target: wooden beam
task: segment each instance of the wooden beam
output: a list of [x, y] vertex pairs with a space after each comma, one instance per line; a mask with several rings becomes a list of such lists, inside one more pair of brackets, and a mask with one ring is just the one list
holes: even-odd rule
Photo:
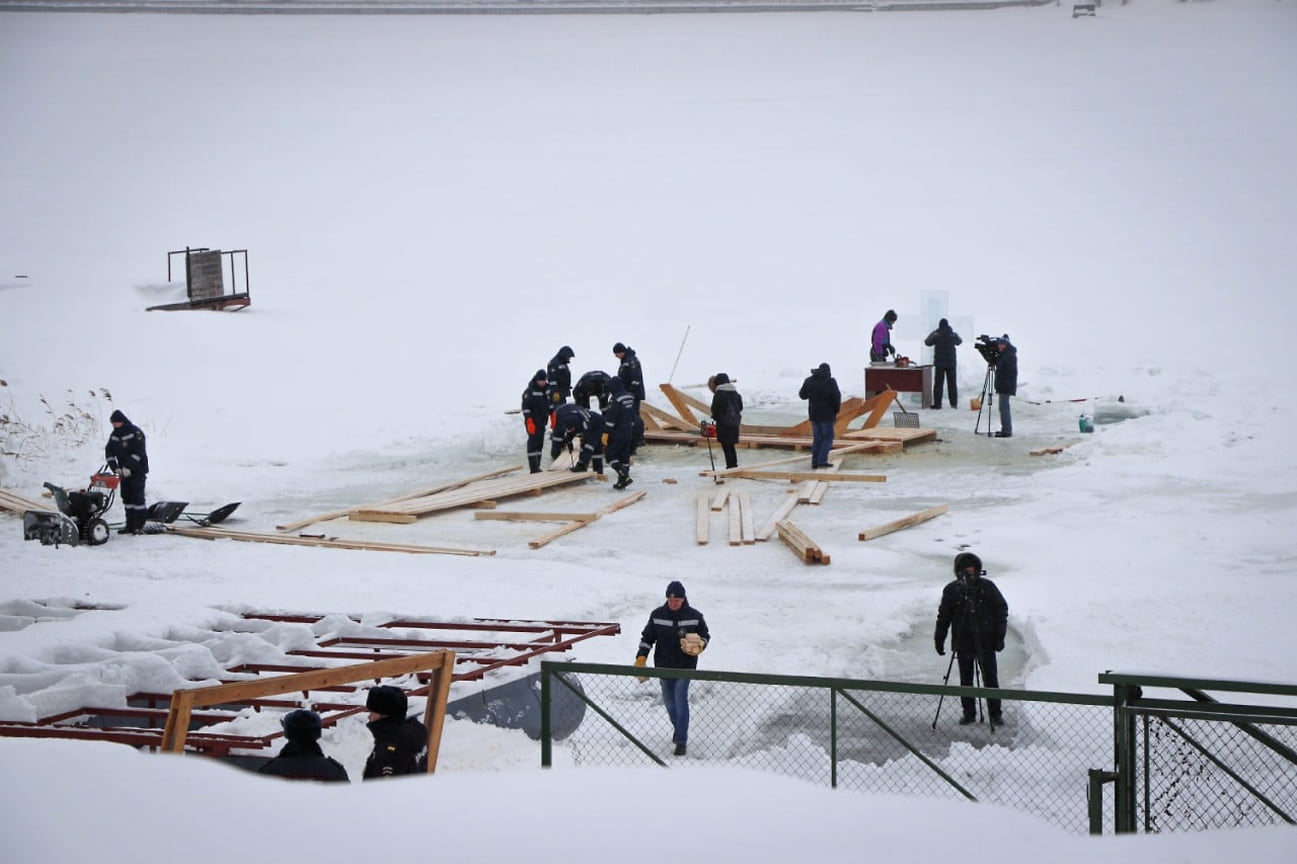
[[508, 511], [479, 511], [474, 514], [475, 520], [503, 521], [529, 521], [588, 522], [598, 518], [597, 514], [591, 513], [559, 513]]
[[[646, 402], [642, 401], [640, 406], [642, 415], [646, 415], [656, 421], [654, 429], [674, 429], [680, 431], [699, 435], [700, 429], [696, 423], [692, 428], [686, 422]], [[649, 424], [646, 418], [646, 427]]]
[[741, 545], [742, 541], [741, 524], [741, 507], [739, 496], [735, 495], [730, 497], [728, 504], [728, 513], [729, 545], [734, 546]]
[[801, 529], [789, 520], [784, 520], [778, 523], [777, 528], [780, 538], [806, 563], [819, 563], [828, 564], [830, 559]]
[[579, 529], [604, 516], [631, 505], [642, 499], [647, 493], [643, 491], [638, 491], [622, 498], [610, 505], [596, 512], [593, 519], [588, 521], [575, 521], [528, 543], [529, 547], [533, 549], [541, 548], [553, 540]]
[[861, 541], [867, 541], [929, 520], [948, 512], [948, 505], [939, 505], [920, 512], [861, 532], [857, 538]]
[[711, 511], [721, 511], [725, 506], [726, 501], [730, 493], [730, 489], [726, 488], [718, 491], [716, 496], [711, 503]]
[[779, 472], [775, 471], [743, 470], [733, 475], [747, 479], [761, 479], [786, 480], [790, 482], [815, 481], [831, 481], [864, 482], [879, 483], [886, 482], [886, 475], [862, 474], [851, 472], [801, 471]]
[[400, 552], [418, 554], [445, 554], [467, 556], [485, 556], [496, 555], [495, 550], [462, 546], [435, 546], [391, 543], [320, 536], [301, 536], [243, 531], [216, 526], [202, 527], [171, 524], [167, 526], [167, 534], [209, 540], [227, 539], [236, 541], [266, 543], [276, 545], [293, 545], [355, 550]]
[[[204, 687], [176, 689], [172, 695], [170, 707], [159, 750], [178, 753], [183, 751], [192, 709], [231, 703], [246, 702], [270, 696], [324, 689], [364, 681], [397, 677], [422, 671], [434, 671], [438, 679], [428, 696], [430, 702], [449, 693], [447, 686], [442, 686], [441, 677], [448, 686], [454, 667], [454, 651], [440, 649], [404, 656], [363, 663]], [[429, 773], [433, 770], [436, 756], [429, 740]], [[439, 714], [444, 717], [445, 701], [439, 707]], [[439, 727], [437, 744], [441, 740]]]
[[[781, 465], [805, 461], [807, 457], [803, 455], [799, 455], [728, 469], [706, 470], [700, 472], [699, 476], [724, 477], [733, 475], [746, 470], [760, 470]], [[883, 442], [869, 441], [848, 444], [842, 447], [834, 448], [830, 453], [830, 458], [839, 458], [845, 455], [856, 453], [892, 452], [901, 448], [894, 446], [892, 442]]]
[[799, 502], [797, 494], [789, 494], [784, 502], [756, 534], [756, 540], [766, 541], [776, 532], [778, 523], [787, 517]]
[[[380, 509], [384, 506], [449, 490], [459, 488], [471, 483], [500, 476], [520, 470], [524, 466], [516, 465], [464, 479], [446, 482], [435, 486], [410, 492], [384, 501], [369, 505], [362, 505], [362, 509]], [[347, 516], [355, 507], [316, 515], [284, 525], [275, 526], [278, 531], [293, 532], [310, 525]]]
[[709, 541], [710, 506], [707, 494], [700, 494], [697, 498], [696, 527], [696, 540], [699, 545], [706, 545]]
[[519, 477], [483, 481], [461, 489], [451, 490], [378, 507], [353, 510], [348, 515], [351, 520], [408, 523], [417, 521], [418, 517], [434, 512], [466, 506], [482, 501], [528, 494], [537, 495], [549, 488], [579, 482], [585, 482], [598, 475], [588, 472], [580, 473], [544, 471]]
[[[694, 429], [699, 429], [701, 423], [692, 412], [691, 407], [685, 395], [669, 384], [660, 384], [660, 388], [682, 419]], [[710, 406], [702, 413], [710, 415]]]
[[741, 518], [741, 542], [746, 545], [751, 545], [756, 542], [753, 512], [748, 492], [740, 492], [738, 496], [739, 500]]
[[0, 508], [21, 514], [27, 511], [48, 512], [58, 512], [56, 507], [36, 502], [18, 495], [7, 490], [0, 490]]

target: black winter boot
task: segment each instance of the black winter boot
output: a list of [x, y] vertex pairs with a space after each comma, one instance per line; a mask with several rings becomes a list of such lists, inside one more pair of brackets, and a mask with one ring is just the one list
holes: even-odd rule
[[596, 456], [593, 459], [593, 467], [596, 474], [603, 476], [604, 474], [604, 470], [602, 457]]
[[542, 458], [538, 455], [529, 455], [528, 458], [530, 473], [539, 473], [541, 470], [540, 464]]

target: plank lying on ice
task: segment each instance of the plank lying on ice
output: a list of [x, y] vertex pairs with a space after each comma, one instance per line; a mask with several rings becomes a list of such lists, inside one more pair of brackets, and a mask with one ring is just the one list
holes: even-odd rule
[[[361, 509], [378, 509], [394, 503], [459, 488], [471, 483], [493, 478], [521, 470], [523, 466], [516, 465], [464, 479], [446, 482], [435, 486], [415, 491], [369, 505], [363, 505]], [[292, 532], [322, 521], [327, 521], [348, 516], [351, 511], [358, 508], [352, 508], [321, 514], [276, 527], [279, 531]]]
[[791, 482], [818, 481], [846, 482], [864, 482], [879, 483], [886, 482], [886, 475], [864, 474], [849, 472], [827, 472], [822, 469], [817, 471], [795, 471], [787, 472], [748, 470], [742, 470], [733, 475], [748, 479], [761, 479], [784, 480]]
[[806, 563], [815, 563], [830, 564], [830, 557], [796, 525], [790, 521], [785, 520], [778, 523], [777, 529], [781, 539]]
[[696, 527], [696, 539], [698, 544], [703, 545], [709, 543], [710, 501], [706, 494], [700, 494], [697, 498]]
[[795, 494], [789, 494], [785, 500], [756, 535], [757, 540], [766, 541], [776, 532], [778, 523], [784, 520], [799, 503], [799, 497]]
[[353, 510], [348, 514], [350, 519], [358, 521], [376, 521], [408, 524], [417, 521], [418, 517], [431, 513], [524, 494], [540, 494], [544, 489], [587, 481], [597, 476], [591, 472], [576, 473], [566, 472], [541, 472], [518, 477], [509, 477], [475, 483], [466, 487], [386, 505]]
[[529, 547], [533, 549], [540, 548], [553, 540], [586, 526], [591, 522], [631, 505], [642, 499], [646, 495], [646, 491], [638, 491], [622, 498], [606, 507], [596, 512], [593, 519], [588, 521], [575, 521], [528, 543]]
[[867, 541], [929, 520], [948, 512], [948, 505], [939, 505], [928, 509], [888, 523], [865, 530], [858, 535], [859, 541]]
[[265, 543], [280, 545], [296, 545], [357, 550], [402, 552], [420, 554], [446, 554], [468, 556], [488, 556], [496, 554], [495, 550], [460, 546], [433, 546], [389, 543], [319, 536], [298, 536], [242, 531], [213, 527], [204, 528], [174, 525], [167, 526], [167, 533], [187, 537], [210, 540], [226, 539], [238, 541]]

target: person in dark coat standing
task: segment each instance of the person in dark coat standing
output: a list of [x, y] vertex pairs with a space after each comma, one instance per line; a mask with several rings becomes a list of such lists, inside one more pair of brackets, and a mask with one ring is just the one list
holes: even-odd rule
[[[688, 604], [685, 589], [680, 581], [671, 581], [666, 588], [666, 602], [651, 613], [642, 634], [634, 664], [637, 668], [646, 666], [648, 653], [653, 650], [655, 668], [696, 669], [699, 656], [710, 641], [710, 633], [703, 614]], [[663, 701], [673, 729], [674, 755], [686, 756], [690, 716], [688, 698], [689, 678], [660, 678]]]
[[941, 318], [937, 328], [926, 337], [924, 344], [933, 348], [934, 382], [931, 408], [936, 409], [942, 408], [943, 382], [948, 393], [950, 406], [955, 409], [958, 400], [956, 379], [957, 363], [956, 346], [962, 345], [962, 338], [950, 326], [946, 318]]
[[575, 356], [572, 348], [568, 346], [562, 346], [548, 363], [546, 368], [550, 389], [551, 398], [555, 405], [565, 403], [571, 395], [571, 372], [568, 364]]
[[998, 354], [995, 365], [995, 392], [1000, 397], [999, 408], [1001, 429], [993, 437], [1004, 438], [1012, 437], [1011, 399], [1016, 393], [1018, 375], [1017, 348], [1010, 342], [1008, 334], [1003, 334], [997, 342]]
[[829, 455], [832, 448], [835, 432], [834, 427], [841, 404], [841, 395], [838, 383], [832, 378], [829, 363], [821, 363], [804, 382], [799, 392], [799, 398], [808, 401], [808, 417], [812, 424], [813, 437], [812, 456], [812, 469], [830, 468]]
[[711, 416], [716, 425], [717, 440], [723, 450], [727, 469], [738, 467], [737, 450], [736, 446], [740, 438], [740, 429], [743, 406], [742, 398], [727, 374], [722, 372], [715, 375], [709, 383], [714, 395], [711, 404]]
[[575, 439], [580, 437], [581, 447], [576, 461], [570, 470], [575, 473], [585, 472], [591, 464], [596, 474], [603, 475], [603, 435], [605, 428], [605, 421], [600, 413], [574, 404], [566, 403], [558, 406], [554, 413], [555, 422], [551, 437], [551, 458], [556, 459], [565, 445], [571, 451]]
[[365, 780], [427, 772], [427, 729], [419, 719], [406, 716], [408, 709], [408, 698], [400, 688], [390, 685], [382, 685], [369, 689], [366, 705], [370, 710], [368, 727], [374, 739], [374, 746], [365, 766], [363, 776]]
[[[985, 579], [981, 559], [973, 553], [963, 551], [954, 558], [955, 579], [945, 586], [939, 606], [934, 637], [937, 654], [944, 655], [947, 631], [951, 631], [951, 647], [959, 666], [961, 686], [975, 686], [975, 664], [981, 670], [982, 686], [999, 688], [996, 653], [1003, 650], [1007, 626], [1008, 606], [1002, 594], [992, 581]], [[975, 722], [975, 698], [961, 697], [962, 715], [959, 724], [966, 725]], [[989, 721], [993, 727], [1003, 725], [1001, 699], [988, 699]]]
[[895, 349], [890, 341], [890, 333], [893, 326], [898, 319], [897, 312], [889, 309], [880, 321], [875, 324], [871, 333], [871, 341], [869, 357], [871, 362], [885, 362], [889, 355], [895, 355]]
[[640, 405], [646, 396], [641, 365], [635, 350], [618, 341], [613, 347], [613, 352], [619, 361], [617, 376], [622, 382], [627, 392], [633, 397], [634, 403], [631, 454], [644, 443], [644, 426], [640, 413]]
[[297, 780], [310, 780], [324, 782], [349, 782], [349, 778], [343, 765], [334, 759], [325, 755], [318, 742], [322, 733], [322, 720], [316, 712], [305, 709], [297, 709], [286, 714], [281, 722], [286, 743], [277, 756], [266, 761], [258, 770], [259, 774]]
[[629, 471], [635, 424], [636, 413], [633, 396], [626, 391], [620, 379], [614, 377], [609, 379], [607, 387], [609, 399], [603, 414], [603, 418], [608, 437], [605, 447], [608, 464], [618, 475], [618, 479], [613, 485], [613, 489], [622, 490], [632, 483]]
[[118, 530], [119, 534], [142, 534], [147, 517], [145, 487], [149, 466], [144, 433], [119, 410], [114, 410], [109, 418], [113, 429], [105, 448], [107, 466], [120, 477], [120, 494], [124, 506], [126, 519], [125, 526]]
[[600, 370], [591, 370], [580, 376], [572, 391], [572, 396], [575, 403], [586, 408], [594, 408], [590, 400], [595, 399], [598, 409], [603, 410], [607, 405], [607, 384], [611, 376]]
[[541, 471], [541, 462], [544, 450], [544, 440], [553, 405], [550, 396], [547, 374], [545, 370], [538, 370], [522, 394], [521, 409], [527, 434], [526, 452], [530, 473], [537, 473]]

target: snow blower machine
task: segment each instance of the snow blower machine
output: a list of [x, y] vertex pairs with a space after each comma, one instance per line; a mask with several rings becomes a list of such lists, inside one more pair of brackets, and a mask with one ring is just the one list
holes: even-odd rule
[[[91, 476], [89, 486], [80, 490], [69, 490], [49, 482], [42, 484], [50, 491], [59, 512], [28, 510], [23, 515], [24, 540], [37, 540], [43, 545], [102, 545], [110, 538], [113, 526], [103, 517], [115, 502], [120, 478], [105, 465]], [[232, 514], [240, 502], [228, 504], [209, 513], [199, 515], [186, 512], [188, 502], [161, 501], [149, 506], [143, 533], [159, 533], [165, 530], [164, 526], [182, 518], [205, 527], [222, 521]]]

